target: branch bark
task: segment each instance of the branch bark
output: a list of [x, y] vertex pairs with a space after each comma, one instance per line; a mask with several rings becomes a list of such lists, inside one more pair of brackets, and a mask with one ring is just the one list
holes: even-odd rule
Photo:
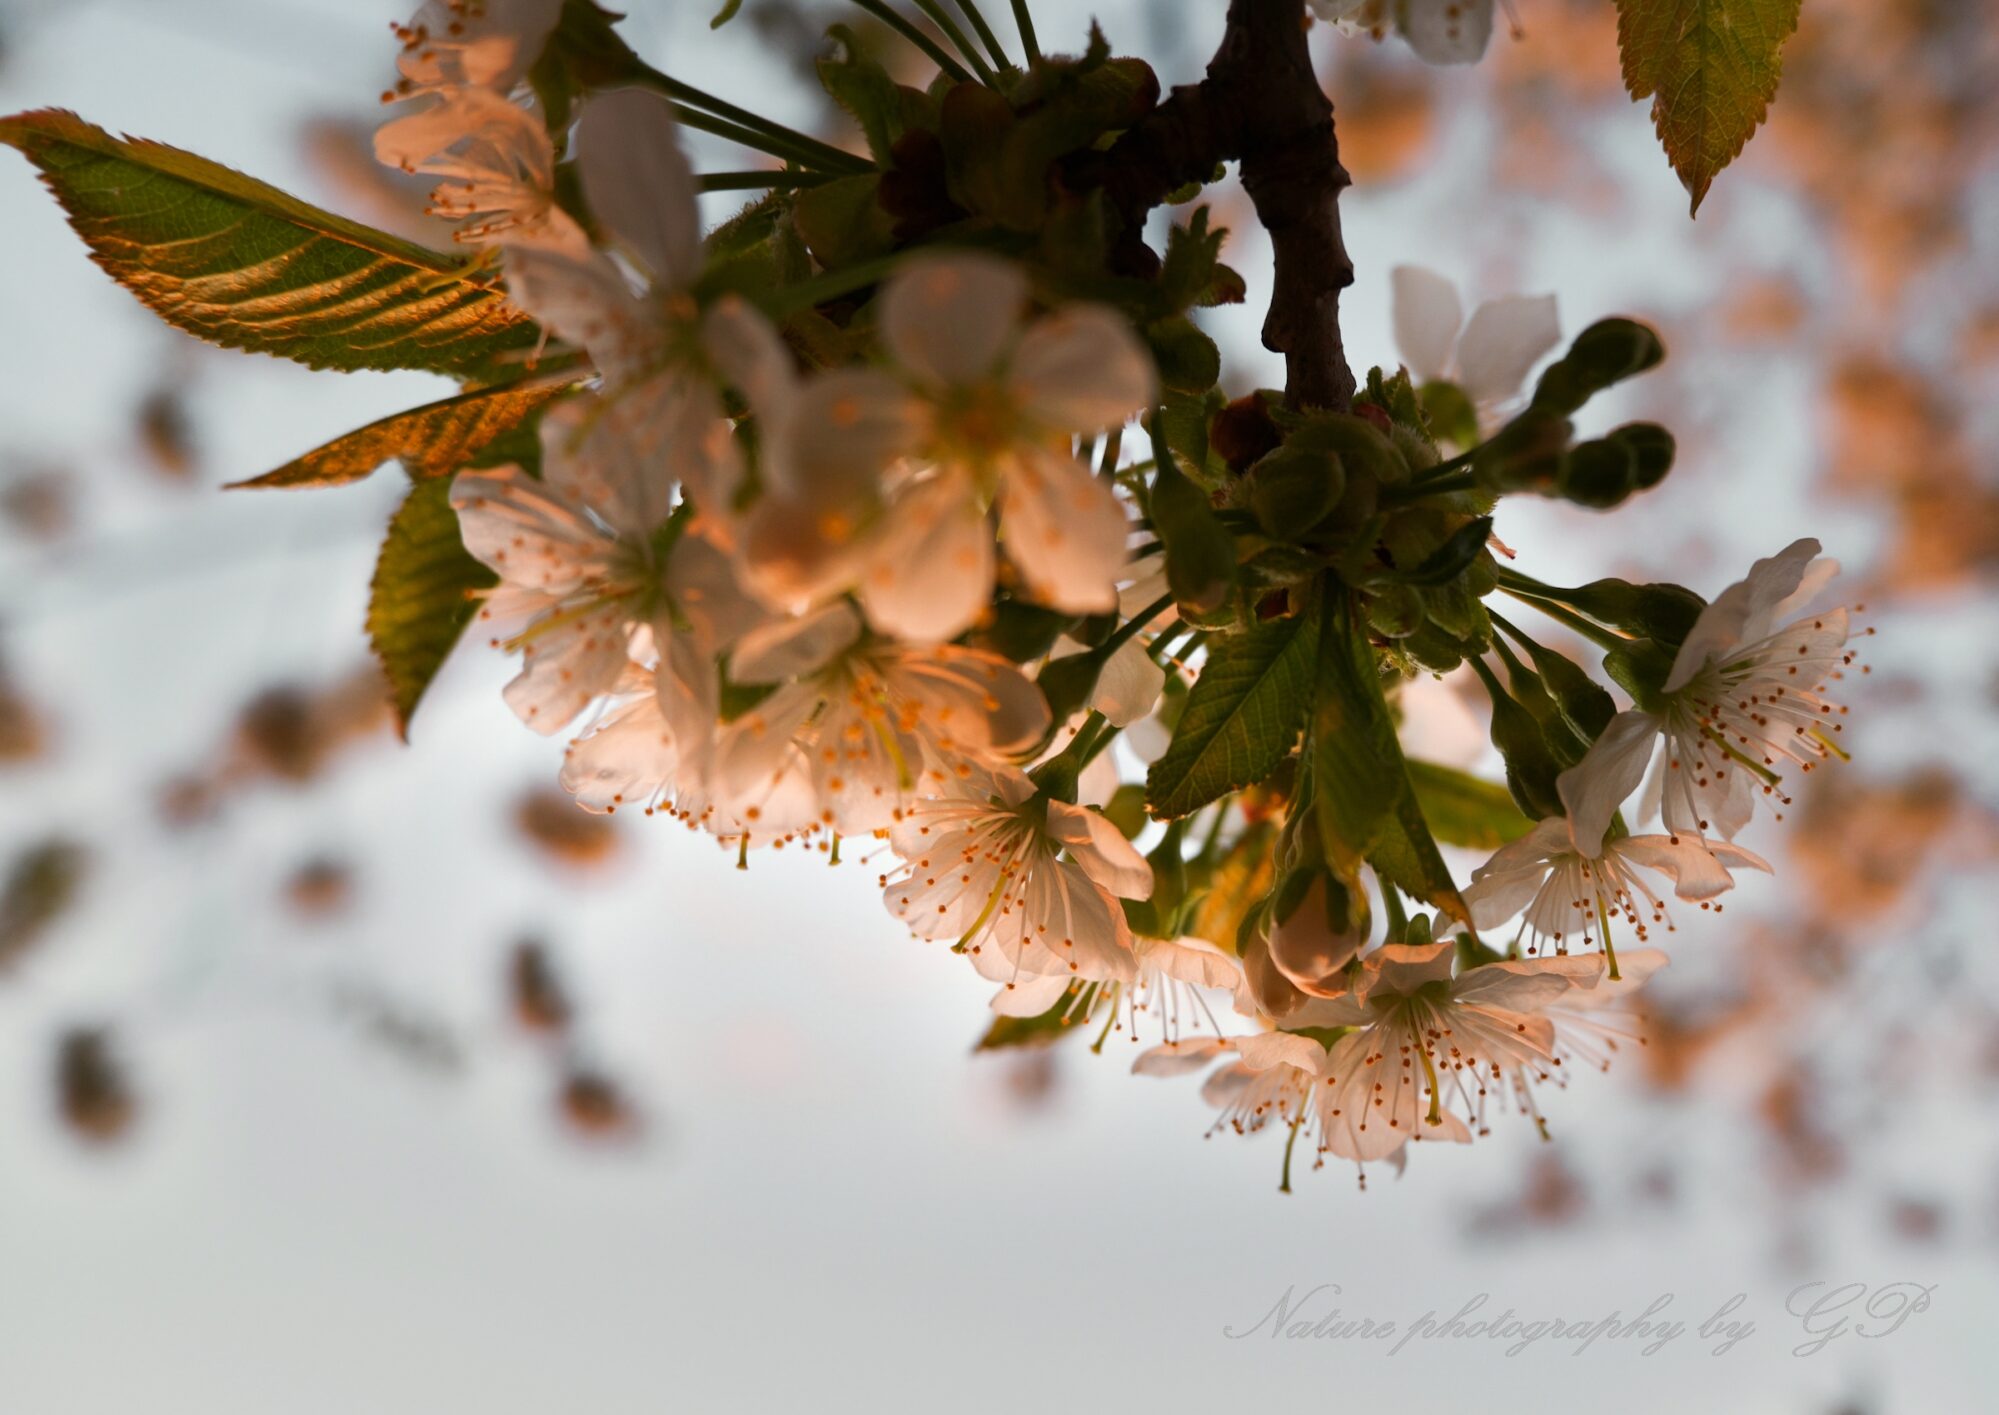
[[1341, 234], [1338, 197], [1351, 180], [1339, 160], [1332, 108], [1312, 69], [1301, 0], [1230, 0], [1224, 37], [1200, 84], [1177, 86], [1168, 98], [1122, 135], [1091, 173], [1122, 220], [1122, 237], [1114, 257], [1129, 269], [1157, 263], [1141, 239], [1145, 216], [1177, 187], [1211, 178], [1218, 163], [1238, 160], [1242, 181], [1274, 248], [1274, 290], [1262, 331], [1263, 344], [1286, 358], [1288, 405], [1347, 410], [1356, 382], [1345, 357], [1339, 324], [1339, 294], [1355, 277]]

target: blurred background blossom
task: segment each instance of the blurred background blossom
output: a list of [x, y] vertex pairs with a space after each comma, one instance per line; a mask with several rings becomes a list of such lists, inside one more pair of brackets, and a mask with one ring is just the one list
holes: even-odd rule
[[[1972, 1410], [1999, 1379], [1981, 1316], [1999, 1294], [1998, 964], [1988, 940], [1999, 800], [1999, 10], [1958, 0], [1810, 0], [1768, 125], [1693, 222], [1617, 72], [1614, 8], [1602, 0], [1519, 0], [1525, 32], [1474, 70], [1429, 70], [1400, 47], [1314, 36], [1355, 187], [1342, 205], [1359, 279], [1343, 305], [1356, 362], [1391, 362], [1387, 269], [1415, 262], [1449, 275], [1469, 297], [1554, 291], [1569, 330], [1612, 312], [1656, 323], [1672, 358], [1592, 416], [1659, 418], [1683, 434], [1677, 475], [1615, 521], [1554, 503], [1509, 503], [1499, 534], [1557, 582], [1617, 573], [1718, 589], [1747, 560], [1809, 533], [1844, 561], [1875, 629], [1867, 680], [1846, 685], [1853, 765], [1812, 774], [1787, 819], [1744, 838], [1791, 869], [1746, 883], [1674, 953], [1641, 1058], [1551, 1100], [1552, 1144], [1519, 1130], [1356, 1190], [1336, 1168], [1276, 1195], [1277, 1144], [1201, 1143], [1209, 1116], [1190, 1086], [1130, 1079], [1119, 1046], [965, 1056], [988, 1020], [982, 986], [880, 914], [869, 866], [771, 852], [743, 876], [676, 824], [582, 816], [551, 786], [559, 755], [495, 708], [504, 660], [461, 651], [399, 745], [359, 632], [375, 536], [395, 503], [393, 473], [325, 497], [217, 491], [432, 390], [421, 374], [323, 376], [202, 346], [160, 325], [91, 267], [23, 163], [4, 162], [0, 393], [0, 1408], [25, 1412], [843, 1408], [934, 1399], [964, 1410], [1394, 1398], [1401, 1409], [1455, 1409], [1473, 1379], [1487, 1408], [1831, 1411]], [[421, 188], [368, 157], [396, 7], [317, 0], [0, 0], [0, 110], [49, 105], [210, 155], [344, 212], [428, 240]], [[1548, 1316], [1632, 1315], [1663, 1291], [1694, 1321], [1740, 1290], [1765, 1334], [1733, 1350], [1535, 1352], [1513, 1362], [1461, 1343], [1393, 1359], [1338, 1344], [1227, 1341], [1291, 1285], [1326, 1281], [1355, 1314], [1449, 1312], [1475, 1293]], [[711, 35], [706, 6], [634, 5], [626, 28], [642, 53], [783, 121], [851, 142], [809, 73], [825, 24], [842, 21], [917, 79], [914, 57], [849, 5], [750, 0], [740, 21]], [[1936, 1283], [1934, 1306], [1890, 1338], [1794, 1357], [1783, 1295], [1808, 1280]], [[1187, 82], [1213, 46], [1222, 6], [1107, 0], [1092, 10], [1116, 46]], [[1256, 339], [1269, 253], [1238, 190], [1217, 205], [1248, 303], [1204, 315], [1246, 388], [1278, 379]], [[1084, 12], [1040, 5], [1044, 44], [1079, 49]], [[742, 159], [691, 133], [708, 167]]]

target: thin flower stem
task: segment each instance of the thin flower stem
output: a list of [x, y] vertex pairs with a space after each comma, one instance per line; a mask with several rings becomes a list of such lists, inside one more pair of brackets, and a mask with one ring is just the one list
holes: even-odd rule
[[1105, 640], [1094, 652], [1101, 654], [1106, 660], [1150, 624], [1152, 620], [1174, 604], [1174, 596], [1168, 592], [1141, 610]]
[[975, 0], [956, 0], [957, 5], [977, 33], [995, 65], [1004, 70], [1013, 70], [1017, 67], [1012, 61], [981, 13]]
[[917, 27], [881, 0], [852, 0], [852, 2], [894, 29], [928, 56], [944, 72], [960, 82], [972, 81], [973, 75], [961, 65]]
[[1474, 489], [1476, 485], [1474, 474], [1467, 469], [1425, 481], [1420, 478], [1404, 485], [1382, 488], [1381, 499], [1384, 503], [1395, 504], [1458, 491]]
[[1448, 473], [1470, 465], [1479, 449], [1475, 447], [1417, 473], [1413, 479], [1413, 484], [1420, 485], [1443, 476]]
[[829, 174], [791, 170], [746, 170], [701, 174], [697, 180], [699, 191], [719, 191], [752, 190], [768, 188], [803, 188], [819, 185], [831, 179]]
[[1308, 1113], [1302, 1105], [1298, 1117], [1292, 1123], [1284, 1152], [1282, 1172], [1279, 1189], [1281, 1193], [1291, 1194], [1291, 1167], [1293, 1153], [1297, 1139]]
[[873, 165], [864, 159], [716, 97], [641, 63], [630, 76], [642, 86], [653, 88], [675, 101], [675, 116], [687, 125], [814, 168], [858, 174], [873, 170]]
[[856, 175], [872, 169], [867, 167], [854, 168], [845, 163], [834, 165], [803, 147], [729, 121], [682, 103], [674, 103], [673, 108], [676, 119], [687, 127], [697, 129], [809, 169], [839, 175]]
[[1012, 0], [1012, 9], [1023, 48], [1030, 66], [1038, 65], [1042, 59], [1029, 6], [1027, 0]]
[[779, 319], [877, 283], [894, 269], [899, 257], [887, 255], [831, 270], [779, 290], [766, 303], [766, 312]]
[[936, 0], [913, 0], [918, 7], [946, 37], [977, 73], [980, 80], [988, 86], [996, 85], [996, 75], [977, 48]]
[[1590, 641], [1607, 650], [1628, 648], [1633, 641], [1606, 629], [1558, 604], [1507, 583], [1505, 578], [1508, 572], [1501, 570], [1501, 590], [1537, 609], [1545, 616], [1563, 624]]

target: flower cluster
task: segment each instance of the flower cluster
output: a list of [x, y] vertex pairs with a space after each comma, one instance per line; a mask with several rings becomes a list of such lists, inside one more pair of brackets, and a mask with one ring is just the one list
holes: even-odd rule
[[[1467, 320], [1448, 280], [1408, 266], [1392, 276], [1403, 373], [1373, 377], [1353, 413], [1297, 414], [1268, 399], [1194, 403], [1195, 450], [1173, 439], [1190, 401], [1161, 381], [1143, 317], [988, 247], [914, 244], [840, 285], [811, 315], [718, 278], [669, 100], [641, 86], [594, 91], [552, 125], [520, 82], [556, 22], [552, 3], [433, 3], [403, 34], [401, 99], [423, 105], [381, 129], [383, 160], [442, 177], [433, 208], [496, 258], [511, 300], [544, 330], [544, 360], [583, 371], [539, 419], [537, 457], [460, 471], [450, 489], [466, 549], [499, 578], [478, 613], [494, 644], [522, 657], [506, 701], [537, 732], [573, 734], [561, 780], [584, 810], [667, 812], [736, 849], [869, 837], [895, 857], [879, 881], [885, 908], [917, 938], [946, 943], [996, 988], [995, 1029], [1041, 1039], [1078, 1023], [1158, 1036], [1132, 1069], [1160, 1076], [1214, 1067], [1203, 1092], [1234, 1132], [1287, 1129], [1286, 1172], [1301, 1134], [1321, 1156], [1400, 1165], [1409, 1141], [1470, 1141], [1503, 1108], [1542, 1118], [1534, 1088], [1639, 1037], [1631, 996], [1666, 960], [1652, 943], [1673, 901], [1710, 908], [1759, 857], [1731, 842], [1759, 800], [1784, 803], [1782, 771], [1841, 755], [1827, 684], [1850, 662], [1848, 614], [1804, 609], [1837, 568], [1801, 540], [1707, 604], [1675, 586], [1550, 587], [1498, 564], [1488, 546], [1496, 495], [1526, 489], [1606, 505], [1657, 479], [1660, 430], [1639, 425], [1573, 445], [1564, 416], [1592, 392], [1657, 360], [1650, 331], [1612, 320], [1593, 327], [1525, 394], [1528, 377], [1560, 340], [1552, 296], [1488, 301]], [[1303, 722], [1396, 732], [1384, 705], [1408, 676], [1465, 665], [1485, 683], [1512, 796], [1475, 833], [1508, 839], [1457, 889], [1423, 815], [1384, 816], [1407, 764], [1342, 760], [1384, 749]], [[1622, 712], [1586, 672], [1481, 604], [1496, 588], [1592, 639], [1634, 704]], [[1411, 8], [1404, 32], [1448, 58], [1490, 30], [1490, 9]], [[1317, 686], [1269, 701], [1233, 685], [1240, 664], [1274, 664], [1299, 642]], [[1193, 785], [1238, 714], [1257, 773]], [[1119, 770], [1151, 762], [1145, 785], [1119, 788]], [[1112, 800], [1140, 790], [1156, 825]], [[573, 191], [557, 182], [557, 153], [573, 154]], [[1519, 917], [1510, 945], [1480, 937]]]

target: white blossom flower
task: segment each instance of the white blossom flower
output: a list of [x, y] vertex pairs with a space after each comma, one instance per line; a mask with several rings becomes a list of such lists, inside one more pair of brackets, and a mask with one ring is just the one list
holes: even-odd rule
[[543, 733], [558, 732], [619, 680], [635, 651], [654, 656], [659, 704], [685, 755], [713, 731], [718, 694], [714, 656], [760, 615], [738, 590], [729, 557], [686, 529], [686, 517], [676, 515], [670, 470], [642, 453], [618, 407], [586, 396], [558, 403], [542, 419], [542, 477], [512, 465], [459, 472], [450, 492], [466, 547], [502, 579], [480, 616], [504, 633], [494, 641], [524, 653], [523, 671], [506, 687], [506, 699], [523, 721]]
[[1591, 986], [1605, 968], [1602, 957], [1550, 957], [1493, 963], [1452, 974], [1456, 944], [1442, 941], [1423, 945], [1389, 944], [1368, 956], [1361, 986], [1345, 997], [1314, 1000], [1290, 1024], [1354, 1027], [1327, 1049], [1314, 1095], [1321, 1149], [1359, 1163], [1385, 1158], [1408, 1140], [1446, 1140], [1463, 1143], [1473, 1138], [1467, 1120], [1480, 1120], [1488, 1082], [1517, 1067], [1549, 1062], [1554, 1056], [1554, 1031], [1544, 1009], [1575, 986]]
[[1794, 618], [1840, 568], [1835, 560], [1819, 559], [1818, 541], [1801, 538], [1775, 557], [1758, 560], [1743, 580], [1729, 587], [1702, 611], [1676, 656], [1656, 703], [1617, 713], [1580, 763], [1560, 776], [1557, 785], [1584, 854], [1595, 856], [1614, 813], [1644, 778], [1661, 738], [1666, 745], [1646, 791], [1638, 818], [1659, 812], [1668, 833], [1732, 838], [1751, 818], [1757, 795], [1781, 797], [1780, 762], [1808, 771], [1829, 758], [1847, 756], [1835, 742], [1845, 710], [1823, 697], [1823, 689], [1855, 656], [1846, 649], [1850, 621], [1845, 608]]
[[1003, 1016], [1036, 1017], [1047, 1011], [1068, 995], [1063, 1021], [1088, 1025], [1100, 1011], [1109, 1013], [1093, 1047], [1099, 1051], [1111, 1030], [1127, 1030], [1134, 1044], [1139, 1041], [1142, 1017], [1158, 1027], [1163, 1044], [1178, 1043], [1184, 1027], [1198, 1030], [1203, 1021], [1217, 1038], [1222, 1031], [1203, 993], [1219, 989], [1233, 994], [1241, 1011], [1245, 983], [1240, 962], [1210, 942], [1190, 936], [1167, 939], [1134, 933], [1132, 941], [1137, 976], [1131, 980], [1085, 978], [1055, 974], [1025, 975], [1007, 980], [991, 1001], [992, 1010]]
[[1466, 322], [1455, 286], [1446, 278], [1421, 267], [1402, 264], [1391, 269], [1391, 312], [1398, 351], [1417, 384], [1443, 379], [1456, 383], [1483, 415], [1517, 398], [1535, 364], [1559, 342], [1560, 330], [1555, 296], [1503, 296], [1480, 304]]
[[957, 253], [914, 258], [889, 283], [879, 301], [879, 329], [893, 369], [840, 369], [807, 383], [773, 442], [765, 499], [750, 513], [749, 560], [752, 578], [774, 602], [794, 608], [851, 588], [876, 629], [913, 641], [949, 640], [971, 625], [991, 598], [996, 565], [988, 511], [996, 509], [1005, 551], [1036, 600], [1070, 613], [1112, 610], [1129, 531], [1127, 514], [1109, 482], [1097, 478], [1069, 452], [1071, 435], [1116, 427], [1153, 400], [1157, 382], [1149, 357], [1124, 318], [1108, 308], [1075, 305], [1021, 325], [1029, 288], [1020, 267], [988, 255]]
[[817, 807], [816, 819], [847, 835], [875, 831], [901, 819], [919, 792], [930, 794], [975, 767], [992, 767], [1031, 748], [1047, 731], [1050, 711], [1039, 689], [1005, 658], [952, 645], [915, 649], [868, 635], [851, 603], [838, 600], [800, 619], [775, 623], [747, 634], [729, 658], [730, 681], [744, 685], [777, 685], [770, 694], [722, 730], [718, 751], [719, 787], [733, 803], [757, 803], [795, 777], [803, 778]]
[[600, 712], [567, 750], [559, 782], [586, 811], [607, 814], [635, 806], [648, 815], [667, 814], [728, 844], [775, 844], [809, 834], [815, 829], [816, 807], [804, 782], [789, 782], [745, 806], [717, 800], [706, 781], [712, 774], [697, 745], [683, 770], [682, 734], [676, 734], [662, 712], [653, 669], [628, 663]]
[[783, 400], [792, 377], [791, 359], [775, 329], [739, 296], [724, 296], [703, 309], [690, 293], [704, 262], [694, 176], [682, 151], [668, 101], [647, 90], [617, 89], [590, 97], [575, 130], [575, 149], [585, 201], [620, 259], [587, 247], [513, 244], [506, 249], [505, 270], [510, 298], [546, 328], [586, 350], [603, 378], [606, 398], [626, 408], [633, 435], [673, 462], [673, 476], [688, 488], [711, 535], [727, 539], [744, 464], [724, 414], [720, 388], [736, 387], [755, 409], [773, 407]]
[[410, 173], [424, 172], [444, 179], [432, 190], [431, 214], [459, 223], [453, 239], [466, 244], [539, 243], [580, 251], [588, 245], [581, 228], [554, 204], [554, 148], [541, 117], [514, 103], [509, 93], [542, 46], [559, 12], [559, 0], [493, 4], [431, 0], [414, 21], [397, 29], [404, 47], [398, 63], [404, 74], [396, 89], [383, 93], [385, 103], [421, 97], [421, 107], [385, 122], [374, 137], [377, 160]]
[[426, 0], [408, 23], [393, 27], [401, 48], [397, 61], [400, 78], [389, 99], [478, 87], [505, 94], [525, 78], [559, 21], [563, 0]]
[[1609, 934], [1612, 919], [1621, 915], [1642, 944], [1657, 923], [1673, 928], [1664, 900], [1643, 881], [1641, 868], [1671, 879], [1677, 899], [1706, 907], [1735, 884], [1730, 869], [1752, 868], [1772, 872], [1766, 860], [1729, 843], [1657, 834], [1604, 839], [1598, 855], [1585, 854], [1567, 817], [1552, 817], [1538, 822], [1530, 832], [1500, 848], [1487, 863], [1477, 868], [1463, 896], [1477, 928], [1491, 928], [1524, 911], [1523, 927], [1532, 942], [1530, 953], [1543, 945], [1562, 955], [1575, 940], [1586, 946], [1600, 942], [1609, 960], [1611, 979], [1619, 977], [1619, 961]]
[[1003, 768], [992, 773], [974, 772], [944, 797], [918, 802], [890, 832], [891, 847], [904, 863], [882, 879], [884, 905], [921, 939], [953, 938], [985, 978], [1005, 982], [1036, 973], [1135, 982], [1136, 959], [1120, 899], [1145, 899], [1153, 886], [1150, 866], [1109, 820], [1097, 812], [1039, 796], [1032, 782], [1020, 772]]

